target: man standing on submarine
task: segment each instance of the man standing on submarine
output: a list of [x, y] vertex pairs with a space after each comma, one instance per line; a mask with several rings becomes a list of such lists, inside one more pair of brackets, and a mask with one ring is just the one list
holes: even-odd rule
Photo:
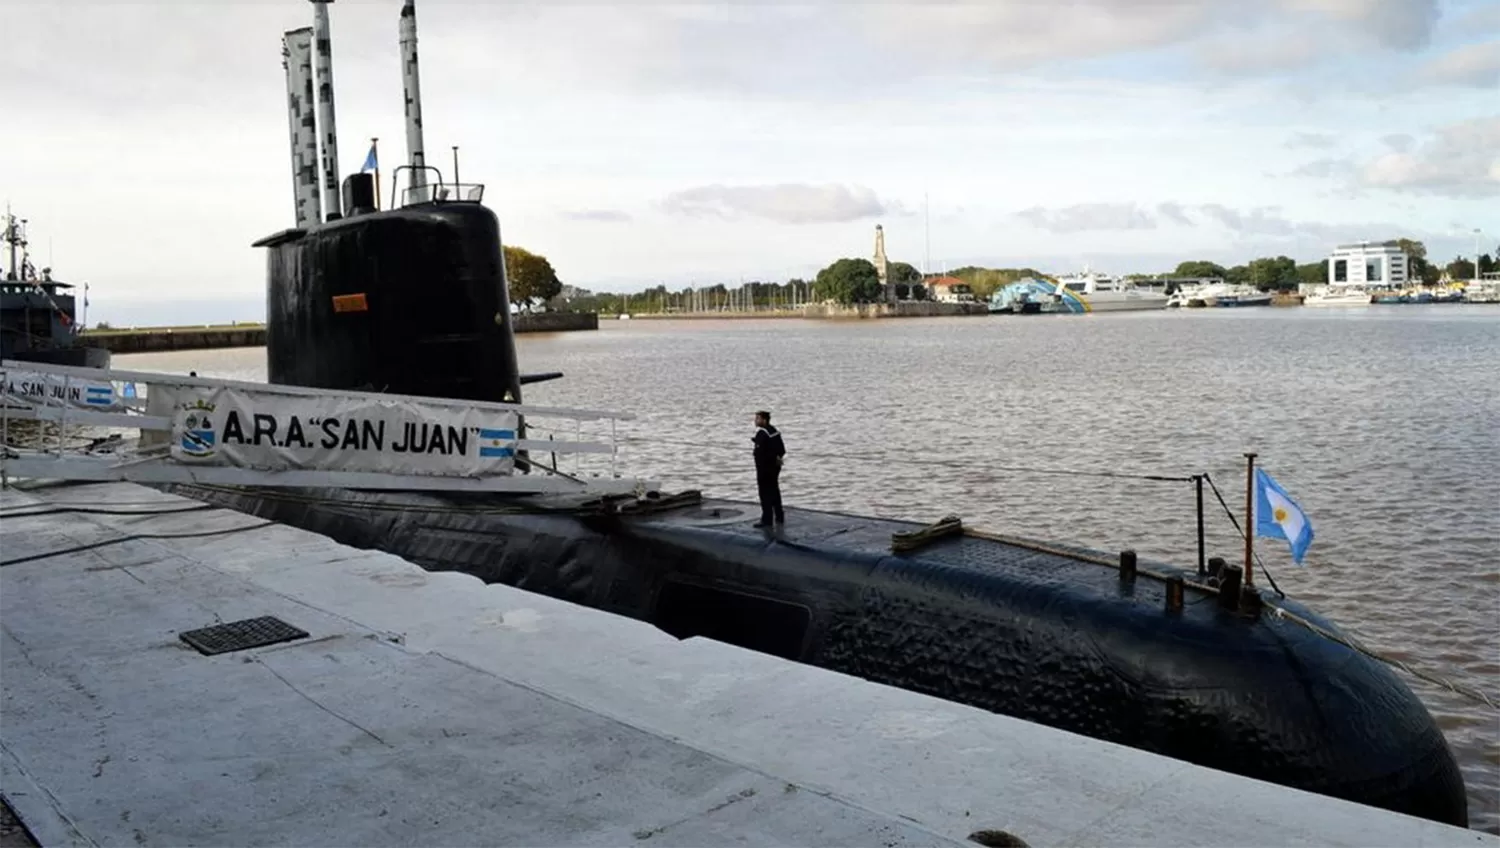
[[779, 477], [785, 453], [782, 437], [777, 428], [770, 423], [770, 413], [766, 411], [757, 411], [754, 417], [756, 430], [752, 438], [759, 500], [762, 512], [760, 521], [753, 526], [760, 528], [769, 527], [773, 524], [783, 524], [785, 520], [779, 485]]

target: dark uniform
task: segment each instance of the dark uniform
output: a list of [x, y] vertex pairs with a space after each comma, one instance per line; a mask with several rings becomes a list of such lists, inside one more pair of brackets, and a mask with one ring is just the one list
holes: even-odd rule
[[754, 454], [759, 500], [762, 511], [760, 526], [784, 522], [785, 518], [779, 486], [779, 476], [785, 451], [781, 435], [775, 426], [768, 423], [758, 426], [753, 438]]

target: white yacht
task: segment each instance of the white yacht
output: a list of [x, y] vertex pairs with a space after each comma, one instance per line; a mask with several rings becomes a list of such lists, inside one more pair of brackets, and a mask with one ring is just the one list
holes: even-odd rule
[[1129, 282], [1120, 278], [1086, 271], [1082, 274], [1060, 277], [1051, 303], [1043, 305], [1044, 311], [1061, 312], [1096, 312], [1159, 309], [1165, 308], [1169, 298], [1158, 292], [1137, 288]]
[[1273, 294], [1260, 291], [1252, 286], [1219, 281], [1181, 289], [1172, 296], [1167, 305], [1172, 306], [1195, 308], [1202, 307], [1234, 307], [1271, 305]]
[[1370, 292], [1363, 288], [1355, 286], [1327, 286], [1321, 287], [1305, 297], [1303, 305], [1313, 307], [1358, 306], [1368, 306], [1373, 301]]

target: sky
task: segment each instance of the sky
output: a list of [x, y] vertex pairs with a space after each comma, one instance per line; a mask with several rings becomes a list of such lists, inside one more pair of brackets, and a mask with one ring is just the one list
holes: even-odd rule
[[[872, 255], [874, 225], [883, 225], [890, 257], [935, 272], [968, 264], [1116, 273], [1161, 272], [1188, 258], [1235, 264], [1263, 254], [1318, 261], [1337, 243], [1411, 236], [1441, 261], [1472, 252], [1478, 227], [1485, 252], [1500, 244], [1500, 0], [992, 0], [979, 4], [829, 0], [794, 6], [747, 2], [678, 4], [417, 0], [427, 158], [451, 179], [451, 147], [458, 144], [463, 182], [483, 182], [507, 243], [547, 255], [565, 283], [601, 291], [807, 277], [839, 257]], [[91, 284], [88, 321], [132, 325], [258, 320], [264, 316], [264, 257], [253, 240], [292, 225], [293, 201], [281, 33], [312, 24], [307, 0], [120, 2], [9, 0], [0, 63], [0, 197], [28, 220], [34, 261], [65, 281]], [[340, 171], [355, 172], [376, 136], [384, 179], [406, 158], [397, 31], [400, 0], [339, 0], [331, 8]]]

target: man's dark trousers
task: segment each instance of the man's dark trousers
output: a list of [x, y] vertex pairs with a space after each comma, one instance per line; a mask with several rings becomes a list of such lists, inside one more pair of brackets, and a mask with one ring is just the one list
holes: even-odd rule
[[775, 523], [784, 523], [784, 513], [779, 485], [780, 467], [757, 464], [756, 472], [759, 500], [762, 509], [761, 522], [766, 524]]

